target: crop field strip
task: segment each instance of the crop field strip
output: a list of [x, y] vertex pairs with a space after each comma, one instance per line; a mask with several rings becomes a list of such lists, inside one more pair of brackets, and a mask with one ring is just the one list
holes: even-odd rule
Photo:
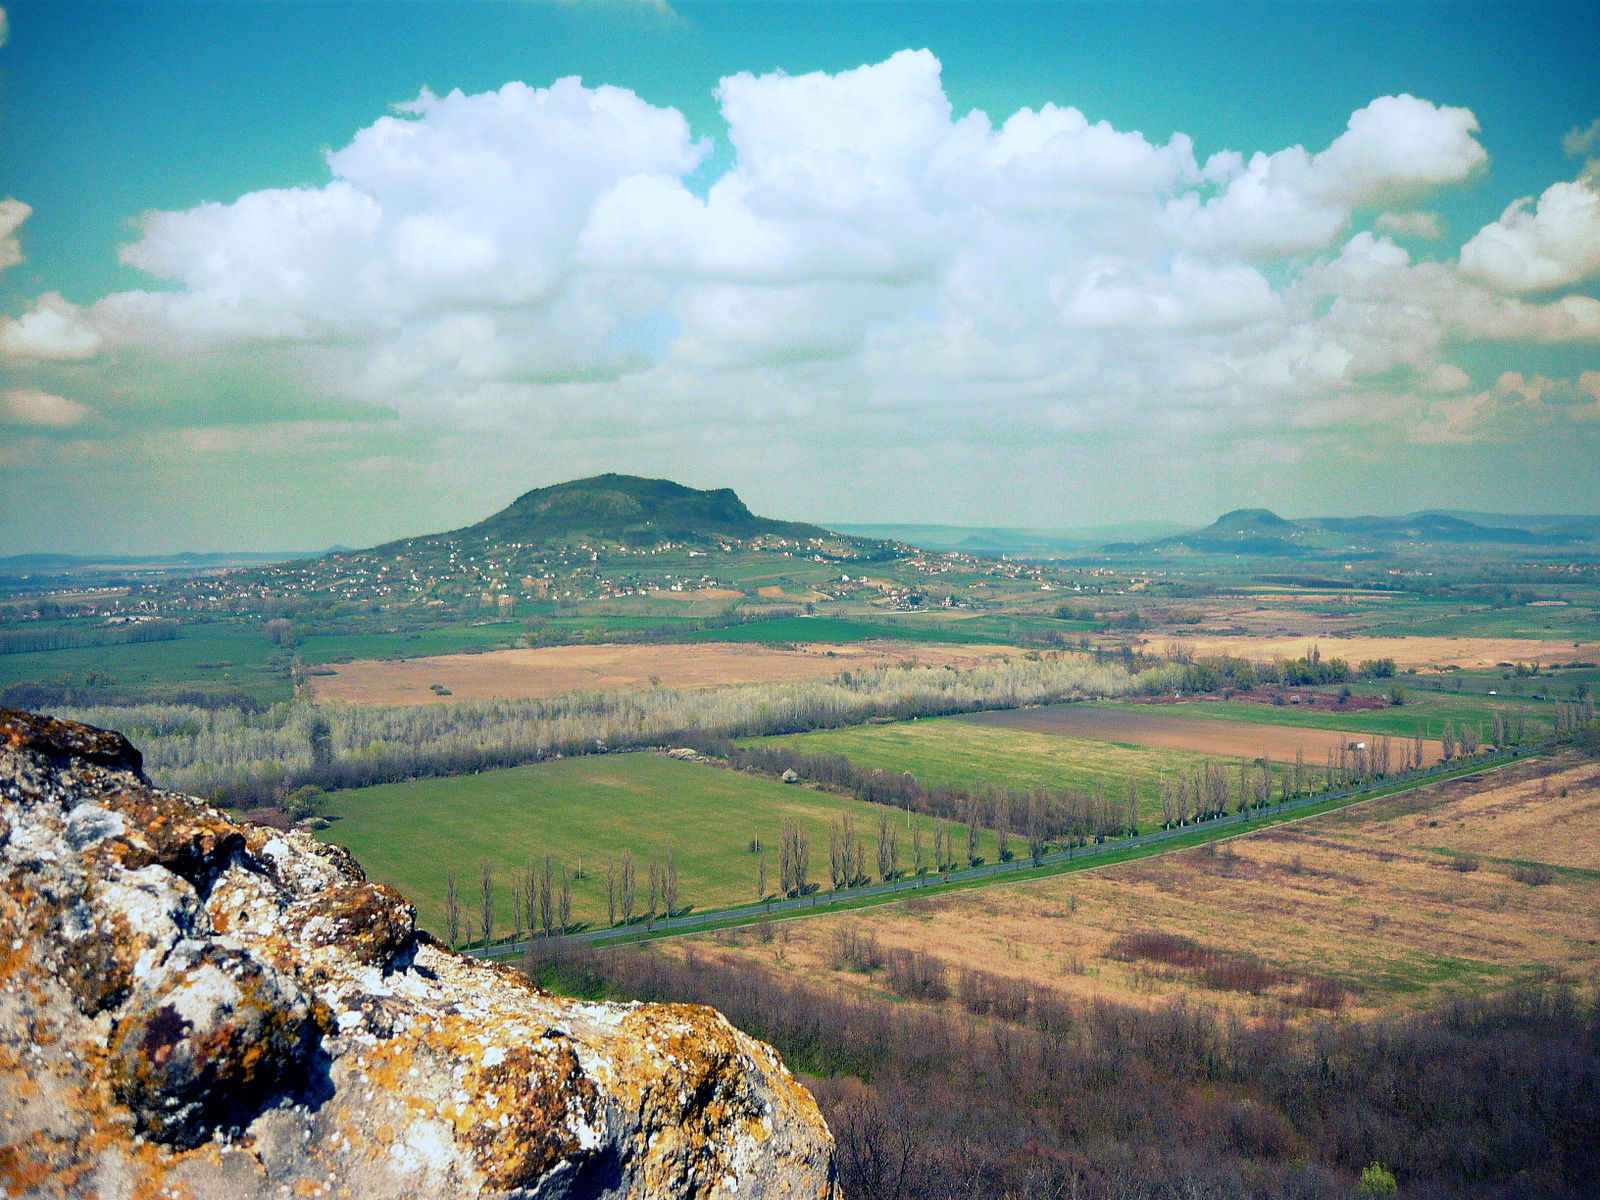
[[506, 650], [472, 655], [446, 655], [404, 660], [366, 660], [327, 667], [310, 681], [318, 699], [377, 704], [443, 703], [432, 685], [446, 688], [450, 700], [542, 699], [573, 691], [631, 691], [658, 687], [716, 687], [730, 684], [832, 676], [844, 670], [893, 665], [909, 661], [938, 666], [971, 666], [985, 659], [1017, 656], [1021, 651], [1002, 646], [864, 642], [794, 646], [709, 642], [688, 644], [605, 644]]

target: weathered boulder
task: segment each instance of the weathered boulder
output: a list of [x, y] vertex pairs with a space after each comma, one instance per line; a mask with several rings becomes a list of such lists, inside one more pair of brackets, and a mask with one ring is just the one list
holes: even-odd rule
[[367, 881], [349, 854], [309, 836], [235, 822], [198, 800], [153, 787], [142, 774], [139, 753], [119, 735], [0, 708], [0, 1189], [10, 1196], [369, 1197], [835, 1197], [832, 1144], [816, 1105], [772, 1051], [702, 1006], [580, 1003], [545, 994], [517, 972], [464, 959], [415, 931], [415, 910], [392, 889]]

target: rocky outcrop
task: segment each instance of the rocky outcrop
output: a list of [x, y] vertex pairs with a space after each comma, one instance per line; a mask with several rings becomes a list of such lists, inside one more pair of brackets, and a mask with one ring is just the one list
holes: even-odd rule
[[206, 1197], [834, 1197], [832, 1144], [816, 1105], [772, 1051], [703, 1006], [582, 1003], [550, 996], [510, 969], [482, 965], [449, 952], [415, 929], [413, 908], [391, 888], [367, 881], [352, 857], [305, 834], [237, 823], [196, 799], [153, 787], [141, 773], [139, 753], [119, 735], [0, 708], [0, 1186], [9, 1196]]

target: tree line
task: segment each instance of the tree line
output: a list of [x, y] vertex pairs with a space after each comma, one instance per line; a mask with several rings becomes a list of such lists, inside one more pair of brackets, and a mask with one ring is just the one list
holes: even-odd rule
[[876, 717], [903, 719], [1129, 694], [1137, 683], [1120, 665], [1042, 657], [980, 664], [964, 670], [907, 665], [852, 670], [827, 678], [694, 689], [660, 688], [636, 692], [574, 693], [543, 700], [467, 701], [445, 705], [400, 706], [288, 703], [259, 714], [176, 705], [59, 708], [54, 715], [119, 730], [140, 745], [150, 776], [160, 784], [231, 804], [267, 804], [308, 783], [330, 790], [525, 764], [551, 758], [691, 742], [694, 738], [766, 736], [856, 725]]

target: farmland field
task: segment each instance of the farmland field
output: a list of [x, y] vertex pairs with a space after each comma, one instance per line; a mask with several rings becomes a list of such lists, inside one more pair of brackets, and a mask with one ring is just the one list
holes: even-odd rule
[[1507, 718], [1520, 714], [1548, 732], [1552, 718], [1550, 703], [1468, 693], [1433, 692], [1407, 688], [1405, 704], [1374, 709], [1357, 709], [1344, 712], [1207, 697], [1169, 705], [1130, 705], [1115, 701], [1096, 701], [1080, 706], [1088, 710], [1124, 713], [1154, 712], [1189, 721], [1241, 723], [1252, 726], [1275, 726], [1281, 729], [1333, 730], [1356, 735], [1414, 736], [1419, 727], [1430, 742], [1438, 740], [1447, 721], [1458, 729], [1468, 723], [1482, 727], [1487, 735], [1496, 712]]
[[[1079, 739], [1087, 739], [1216, 756], [1257, 758], [1263, 755], [1282, 762], [1303, 751], [1307, 764], [1323, 763], [1328, 752], [1348, 743], [1352, 732], [1327, 728], [1338, 720], [1334, 713], [1298, 713], [1294, 724], [1255, 723], [1239, 717], [1222, 724], [1190, 713], [1201, 708], [1199, 704], [1164, 706], [1089, 704], [1050, 705], [1031, 709], [979, 713], [954, 719], [964, 723]], [[1436, 761], [1442, 750], [1437, 742], [1424, 742], [1427, 761]], [[1276, 706], [1235, 705], [1252, 713], [1272, 711]]]
[[268, 654], [273, 650], [259, 622], [251, 620], [180, 624], [175, 640], [63, 649], [0, 655], [0, 688], [23, 682], [46, 682], [93, 672], [109, 677], [116, 685], [160, 691], [194, 687], [239, 688], [265, 704], [289, 699], [293, 692], [287, 673], [267, 670]]
[[[1366, 1013], [1429, 1008], [1454, 995], [1497, 990], [1520, 981], [1558, 975], [1589, 989], [1600, 984], [1600, 937], [1593, 919], [1600, 896], [1600, 771], [1594, 762], [1569, 758], [1562, 763], [1530, 762], [1385, 798], [1215, 845], [1082, 873], [795, 922], [784, 932], [782, 972], [876, 991], [882, 980], [829, 969], [840, 929], [875, 936], [881, 949], [925, 950], [954, 970], [972, 969], [1077, 996], [1140, 1003], [1199, 998], [1252, 1017], [1303, 1017], [1306, 982], [1320, 979], [1348, 1012]], [[1118, 938], [1151, 932], [1187, 939], [1194, 949], [1255, 966], [1253, 986], [1238, 990], [1216, 983], [1203, 969], [1118, 952]], [[718, 941], [771, 966], [772, 954], [745, 934], [721, 935]], [[1455, 869], [1470, 851], [1472, 870]]]
[[313, 676], [312, 687], [318, 699], [383, 704], [441, 703], [431, 685], [447, 688], [452, 699], [543, 698], [570, 691], [635, 690], [656, 686], [693, 687], [827, 676], [849, 668], [889, 665], [911, 659], [933, 665], [975, 665], [984, 658], [1019, 653], [1005, 646], [865, 643], [784, 648], [754, 644], [709, 642], [690, 644], [582, 645], [496, 651], [477, 655], [444, 655], [411, 660], [368, 660], [323, 667], [333, 674]]
[[1591, 627], [1584, 624], [1565, 637], [1551, 628], [1536, 637], [1533, 629], [1524, 631], [1528, 636], [1510, 636], [1509, 632], [1496, 637], [1395, 635], [1379, 636], [1361, 634], [1331, 638], [1297, 635], [1289, 637], [1177, 636], [1169, 640], [1189, 647], [1198, 657], [1226, 654], [1257, 660], [1293, 659], [1305, 654], [1309, 643], [1317, 643], [1324, 658], [1339, 657], [1354, 667], [1362, 660], [1392, 658], [1399, 668], [1439, 668], [1453, 665], [1462, 668], [1491, 668], [1500, 662], [1537, 661], [1546, 664], [1557, 661], [1593, 660], [1600, 656], [1600, 646]]
[[[1205, 755], [1180, 749], [1143, 746], [978, 723], [958, 718], [938, 718], [848, 729], [822, 731], [783, 738], [753, 739], [747, 744], [786, 744], [814, 754], [843, 754], [859, 767], [898, 773], [909, 771], [924, 787], [942, 784], [974, 790], [986, 786], [1091, 790], [1099, 782], [1109, 794], [1122, 796], [1129, 777], [1139, 780], [1141, 822], [1147, 822], [1159, 816], [1158, 777], [1162, 772], [1191, 771]], [[1308, 752], [1307, 763], [1315, 766], [1321, 759]]]
[[[680, 879], [680, 907], [718, 907], [755, 900], [758, 868], [747, 843], [758, 834], [767, 842], [768, 891], [778, 889], [777, 843], [784, 820], [793, 818], [809, 832], [812, 880], [827, 886], [828, 821], [837, 814], [852, 813], [859, 830], [873, 837], [879, 806], [654, 754], [621, 754], [571, 759], [481, 774], [406, 782], [333, 793], [328, 812], [334, 823], [320, 837], [350, 847], [371, 877], [397, 887], [417, 905], [422, 925], [442, 932], [446, 875], [453, 870], [464, 897], [477, 896], [480, 858], [489, 857], [495, 879], [499, 928], [510, 931], [510, 878], [534, 855], [549, 851], [574, 871], [581, 861], [587, 876], [573, 885], [573, 918], [589, 924], [605, 922], [605, 861], [632, 852], [638, 876], [638, 912], [645, 908], [645, 882], [651, 851], [674, 847]], [[984, 853], [993, 861], [992, 837], [983, 835]]]

